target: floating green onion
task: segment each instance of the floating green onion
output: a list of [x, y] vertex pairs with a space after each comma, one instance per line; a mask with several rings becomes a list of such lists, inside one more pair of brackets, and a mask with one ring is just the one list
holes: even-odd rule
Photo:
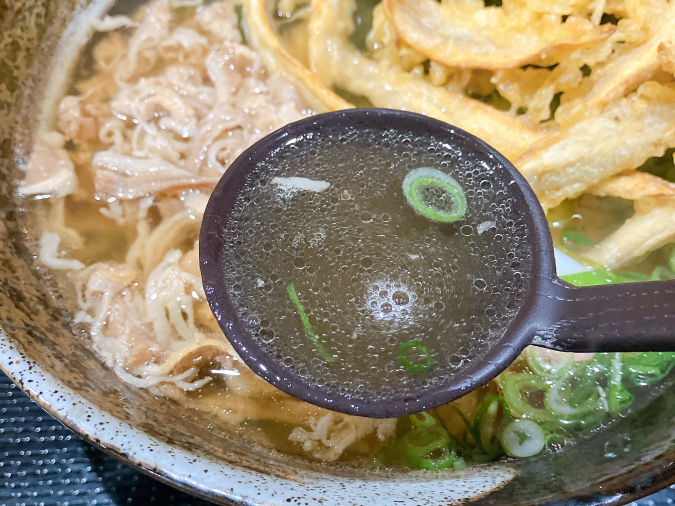
[[567, 282], [576, 286], [589, 286], [609, 284], [614, 283], [614, 277], [607, 271], [603, 269], [596, 269], [598, 270], [586, 271], [560, 276], [560, 278]]
[[574, 358], [572, 354], [550, 350], [546, 350], [535, 346], [529, 346], [524, 353], [529, 367], [534, 373], [547, 379], [552, 379], [561, 377], [574, 362]]
[[[466, 441], [453, 440], [453, 443], [455, 448], [465, 454], [471, 456], [474, 461], [481, 463], [492, 461], [503, 453], [500, 445], [496, 452], [487, 451], [480, 443], [481, 439], [481, 426], [488, 424], [491, 420], [486, 421], [481, 413], [485, 411], [487, 406], [491, 403], [490, 397], [495, 397], [504, 403], [505, 409], [508, 409], [504, 400], [496, 396], [488, 395], [482, 402], [477, 412], [475, 419], [475, 423], [472, 424], [462, 412], [454, 406], [451, 406], [462, 420], [466, 426], [473, 439], [473, 444]], [[502, 422], [508, 418], [510, 421], [510, 416], [504, 416]], [[484, 429], [482, 432], [487, 433]]]
[[543, 400], [547, 410], [560, 425], [575, 430], [588, 430], [596, 427], [605, 419], [608, 409], [606, 392], [600, 385], [607, 376], [608, 370], [604, 363], [605, 359], [600, 353], [593, 360], [582, 363], [576, 363], [563, 378], [556, 380], [550, 387]]
[[406, 440], [408, 445], [405, 452], [405, 460], [408, 465], [414, 469], [420, 469], [437, 471], [451, 467], [458, 456], [448, 448], [451, 438], [449, 434], [444, 428], [437, 426], [421, 429], [413, 430], [407, 435]]
[[668, 375], [675, 365], [675, 353], [669, 352], [653, 352], [649, 353], [623, 354], [623, 358], [622, 369], [623, 377], [627, 379], [635, 386], [648, 386], [663, 379]]
[[464, 458], [457, 456], [455, 461], [453, 462], [453, 466], [456, 471], [460, 471], [466, 469], [466, 463], [464, 459]]
[[330, 363], [335, 361], [335, 357], [328, 354], [323, 347], [323, 346], [314, 332], [311, 324], [305, 312], [304, 307], [300, 301], [293, 284], [292, 283], [287, 286], [287, 291], [291, 302], [295, 305], [304, 327], [306, 337], [310, 339], [314, 345], [317, 353], [325, 362]]
[[439, 425], [435, 417], [426, 412], [400, 418], [397, 423], [395, 435], [387, 441], [375, 458], [387, 467], [406, 465], [413, 469], [422, 470], [439, 471], [452, 467], [458, 470], [465, 468], [465, 461], [457, 452], [458, 442], [443, 426]]
[[438, 426], [428, 427], [422, 430], [418, 430], [414, 429], [409, 433], [407, 437], [410, 448], [408, 453], [417, 456], [423, 456], [432, 452], [433, 450], [449, 444], [451, 440], [449, 433], [442, 427]]
[[417, 450], [416, 447], [409, 447], [406, 453], [406, 463], [411, 467], [418, 470], [439, 471], [446, 469], [454, 464], [458, 458], [456, 454], [450, 450], [447, 446], [441, 446], [437, 447], [433, 447], [431, 452], [428, 452], [419, 457], [413, 450]]
[[579, 234], [572, 232], [566, 232], [563, 236], [563, 240], [567, 247], [571, 249], [577, 249], [583, 247], [592, 247], [596, 245], [596, 243], [585, 237]]
[[656, 266], [653, 270], [648, 279], [648, 280], [652, 281], [667, 280], [675, 278], [675, 273], [671, 268], [663, 266]]
[[[428, 428], [436, 425], [437, 423], [436, 419], [433, 416], [426, 412], [420, 412], [420, 413], [409, 415], [409, 417], [415, 427], [420, 428]], [[418, 418], [422, 415], [422, 419]]]
[[585, 227], [578, 225], [572, 225], [564, 227], [561, 233], [561, 239], [563, 244], [568, 248], [572, 250], [576, 250], [585, 247], [593, 247], [596, 243], [589, 239]]
[[545, 438], [545, 444], [553, 448], [562, 448], [567, 442], [569, 434], [566, 426], [558, 421], [552, 421], [540, 424], [540, 426], [546, 435]]
[[622, 410], [631, 406], [634, 400], [634, 396], [624, 387], [622, 380], [622, 353], [612, 353], [610, 381], [606, 391], [607, 402], [610, 414], [619, 414]]
[[[591, 411], [602, 409], [601, 402], [601, 395], [593, 381], [591, 386], [586, 388], [582, 385], [579, 377], [574, 374], [570, 374], [568, 378], [558, 381], [552, 384], [545, 397], [545, 405], [549, 411], [562, 420], [577, 420], [583, 418], [585, 414]], [[574, 389], [571, 384], [573, 381], [578, 383]]]
[[614, 275], [619, 277], [620, 281], [616, 282], [643, 282], [657, 279], [660, 274], [660, 267], [658, 267], [652, 272], [651, 276], [644, 273], [630, 271], [626, 272], [622, 272], [620, 276]]
[[[400, 344], [398, 350], [399, 360], [405, 371], [416, 373], [421, 373], [425, 372], [433, 365], [434, 361], [427, 349], [424, 345], [418, 341], [409, 341]], [[423, 362], [413, 362], [409, 360], [409, 353], [414, 350], [418, 352]]]
[[514, 417], [521, 418], [531, 419], [537, 422], [546, 422], [553, 419], [552, 414], [546, 409], [536, 407], [532, 405], [524, 400], [530, 394], [548, 391], [550, 387], [543, 379], [535, 375], [527, 373], [519, 373], [517, 374], [507, 375], [502, 382], [502, 387], [504, 398], [508, 405]]
[[408, 417], [402, 417], [397, 420], [395, 434], [387, 440], [376, 456], [377, 460], [386, 467], [394, 467], [406, 465], [404, 458], [407, 445], [406, 438], [407, 434], [411, 429], [412, 423]]
[[467, 208], [467, 202], [465, 194], [459, 183], [449, 175], [437, 169], [426, 167], [422, 167], [410, 171], [405, 177], [402, 184], [403, 192], [409, 205], [419, 214], [433, 221], [445, 223], [455, 222], [465, 215]]
[[598, 269], [560, 276], [561, 279], [576, 286], [589, 286], [622, 283], [639, 282], [663, 279], [671, 279], [671, 276], [675, 276], [675, 273], [671, 273], [668, 268], [658, 267], [649, 275], [638, 272], [624, 272], [617, 274], [611, 271], [604, 269]]
[[[474, 452], [474, 460], [485, 462], [491, 461], [503, 453], [500, 443], [500, 437], [502, 426], [510, 422], [511, 420], [510, 410], [505, 400], [498, 396], [489, 394], [484, 398], [476, 413], [473, 426], [471, 432], [474, 438], [482, 450], [482, 454]], [[502, 415], [500, 419], [500, 405], [502, 408]]]
[[589, 286], [622, 283], [654, 281], [675, 278], [675, 272], [668, 267], [658, 266], [649, 275], [639, 272], [634, 272], [630, 271], [617, 274], [611, 271], [604, 269], [598, 269], [560, 276], [561, 279], [576, 286]]
[[507, 426], [504, 430], [501, 436], [501, 442], [504, 449], [509, 456], [516, 457], [529, 457], [537, 454], [543, 449], [545, 442], [545, 435], [543, 429], [536, 423], [530, 420], [516, 420]]

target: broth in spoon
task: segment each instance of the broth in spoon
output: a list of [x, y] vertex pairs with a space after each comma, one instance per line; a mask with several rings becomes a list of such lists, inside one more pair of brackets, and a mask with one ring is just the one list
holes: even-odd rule
[[[221, 234], [224, 247], [219, 266], [230, 301], [255, 342], [289, 372], [318, 387], [338, 390], [353, 399], [413, 396], [420, 389], [437, 387], [449, 381], [472, 361], [483, 359], [489, 343], [501, 339], [522, 306], [532, 266], [527, 224], [513, 207], [514, 188], [508, 179], [489, 175], [496, 169], [472, 151], [450, 142], [446, 134], [433, 135], [380, 125], [351, 125], [338, 122], [338, 126], [314, 129], [308, 134], [286, 139], [251, 165]], [[428, 184], [438, 177], [456, 181], [467, 210], [449, 223], [422, 216], [405, 195], [404, 181], [417, 175], [430, 186], [421, 192], [452, 209], [452, 196], [444, 195], [443, 184]], [[220, 201], [212, 199], [214, 210]]]

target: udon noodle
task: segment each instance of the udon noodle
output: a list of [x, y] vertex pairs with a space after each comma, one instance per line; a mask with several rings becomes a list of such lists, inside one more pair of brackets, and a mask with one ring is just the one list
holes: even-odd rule
[[[275, 447], [329, 461], [375, 455], [386, 441], [396, 439], [397, 420], [377, 420], [337, 414], [296, 400], [266, 384], [242, 363], [220, 330], [206, 303], [200, 276], [197, 237], [208, 196], [230, 163], [251, 144], [287, 123], [315, 113], [363, 104], [411, 110], [442, 119], [476, 134], [502, 151], [526, 175], [549, 214], [556, 244], [587, 265], [617, 268], [629, 264], [633, 275], [671, 277], [668, 246], [675, 238], [675, 186], [664, 173], [672, 164], [664, 149], [675, 145], [675, 95], [670, 27], [675, 21], [672, 5], [664, 1], [504, 1], [500, 7], [485, 7], [482, 1], [421, 2], [386, 0], [374, 7], [369, 34], [354, 45], [354, 2], [336, 0], [280, 1], [270, 11], [262, 0], [183, 5], [154, 0], [132, 17], [110, 15], [98, 21], [91, 57], [93, 69], [80, 68], [70, 93], [61, 99], [56, 128], [37, 138], [18, 191], [22, 196], [37, 199], [43, 230], [39, 243], [39, 258], [46, 267], [64, 272], [65, 285], [74, 286], [78, 309], [74, 320], [88, 329], [94, 351], [122, 380], [191, 406], [209, 410], [234, 427], [262, 427]], [[494, 383], [434, 412], [467, 457], [477, 443], [472, 424], [485, 401], [500, 393], [510, 405], [510, 415], [544, 425], [555, 420], [548, 394], [566, 381], [562, 374], [539, 378], [536, 364], [567, 371], [593, 360], [624, 369], [630, 357], [568, 357], [534, 351]], [[463, 47], [459, 34], [466, 29], [489, 46], [488, 28], [469, 21], [479, 14], [500, 16], [499, 44], [531, 25], [542, 29], [528, 35], [537, 44], [506, 47], [504, 57]], [[597, 428], [614, 409], [608, 401], [609, 382], [596, 379], [590, 399], [594, 422], [561, 425]], [[446, 45], [434, 44], [418, 30], [428, 12], [436, 16], [435, 29]], [[538, 378], [520, 388], [512, 381], [516, 376]], [[502, 420], [495, 406], [491, 424]], [[503, 454], [482, 449], [491, 459]], [[559, 425], [546, 433], [561, 434]]]

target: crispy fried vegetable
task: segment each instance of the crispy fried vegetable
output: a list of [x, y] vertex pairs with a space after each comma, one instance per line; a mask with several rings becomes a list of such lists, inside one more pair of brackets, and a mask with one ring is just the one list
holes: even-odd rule
[[569, 67], [565, 65], [560, 65], [553, 69], [530, 67], [498, 70], [491, 78], [491, 82], [502, 96], [511, 102], [512, 106], [511, 111], [516, 112], [520, 107], [527, 118], [536, 123], [548, 120], [551, 115], [551, 103], [555, 97], [556, 93], [565, 92], [579, 84], [583, 75], [576, 66]]
[[644, 199], [663, 198], [675, 198], [675, 184], [668, 181], [660, 177], [647, 173], [634, 170], [628, 170], [606, 179], [600, 183], [589, 188], [588, 192], [598, 196], [606, 196], [617, 197], [635, 201]]
[[268, 70], [273, 73], [279, 73], [291, 81], [298, 89], [308, 105], [318, 112], [322, 112], [353, 108], [353, 105], [343, 99], [325, 86], [303, 65], [286, 50], [279, 39], [277, 32], [271, 26], [265, 0], [245, 0], [243, 6], [244, 26], [248, 43], [257, 51]]
[[512, 68], [531, 63], [551, 62], [550, 58], [560, 52], [569, 51], [604, 41], [616, 30], [612, 24], [596, 25], [581, 17], [571, 16], [563, 23], [560, 16], [537, 14], [526, 8], [510, 9], [487, 7], [479, 0], [439, 3], [433, 0], [384, 0], [385, 10], [388, 18], [402, 38], [411, 46], [432, 59], [450, 66], [491, 69]]
[[[370, 49], [363, 54], [352, 44], [354, 1], [313, 0], [308, 25], [309, 71], [285, 50], [269, 23], [264, 0], [246, 0], [253, 45], [264, 46], [280, 70], [319, 100], [318, 110], [339, 109], [346, 104], [333, 90], [339, 89], [364, 98], [375, 106], [408, 110], [432, 116], [469, 131], [487, 141], [512, 160], [529, 180], [546, 210], [585, 192], [634, 200], [637, 213], [615, 233], [590, 250], [595, 261], [617, 266], [674, 239], [665, 218], [675, 195], [675, 185], [652, 175], [634, 171], [649, 157], [662, 155], [666, 147], [675, 146], [675, 91], [667, 83], [675, 70], [675, 8], [662, 0], [646, 0], [642, 2], [598, 2], [590, 0], [505, 0], [500, 8], [486, 8], [481, 1], [384, 0], [373, 10], [373, 25], [365, 45]], [[477, 83], [482, 84], [480, 95], [496, 90], [511, 103], [510, 114], [466, 96], [475, 92]], [[619, 23], [599, 25], [603, 13], [614, 15]], [[520, 67], [525, 63], [538, 63], [540, 67]], [[639, 228], [645, 237], [632, 234]], [[484, 69], [500, 69], [492, 75]], [[559, 62], [556, 67], [541, 66]], [[561, 93], [561, 105], [555, 110]], [[625, 95], [639, 86], [639, 91]]]
[[675, 98], [673, 90], [654, 83], [646, 83], [638, 92], [612, 103], [599, 115], [587, 118], [553, 136], [518, 159], [516, 165], [530, 183], [545, 209], [554, 207], [566, 199], [576, 197], [601, 181], [622, 171], [640, 166], [649, 157], [663, 155], [665, 149], [675, 143]]
[[666, 42], [662, 42], [658, 45], [657, 52], [657, 59], [660, 66], [662, 70], [671, 74], [675, 74], [675, 43], [672, 41], [668, 41]]
[[367, 36], [366, 41], [366, 46], [370, 49], [369, 53], [372, 58], [379, 61], [385, 60], [390, 65], [396, 65], [408, 72], [420, 65], [428, 58], [410, 46], [400, 38], [394, 27], [388, 20], [384, 10], [384, 2], [380, 2], [374, 7], [372, 15], [372, 27]]
[[642, 82], [650, 77], [659, 67], [659, 47], [662, 53], [673, 44], [675, 29], [675, 7], [671, 7], [665, 14], [662, 24], [653, 36], [644, 43], [627, 51], [619, 52], [619, 57], [592, 73], [593, 86], [588, 93], [567, 103], [563, 102], [556, 114], [556, 120], [563, 126], [571, 125], [585, 115], [590, 115], [594, 114], [612, 101], [619, 98]]
[[601, 15], [605, 2], [599, 2], [592, 0], [558, 0], [554, 2], [550, 0], [507, 0], [506, 5], [514, 4], [518, 7], [525, 7], [536, 13], [562, 15], [577, 15], [584, 16], [595, 13], [599, 8]]
[[586, 256], [593, 261], [611, 268], [619, 267], [632, 259], [659, 248], [675, 240], [675, 203], [655, 208], [644, 214], [637, 213], [626, 221], [618, 230], [611, 234], [589, 252]]
[[314, 0], [308, 26], [309, 32], [309, 56], [312, 69], [320, 80], [327, 86], [331, 85], [365, 97], [375, 106], [413, 111], [436, 118], [466, 130], [489, 143], [510, 159], [514, 159], [545, 135], [520, 121], [514, 116], [461, 94], [434, 85], [384, 61], [375, 61], [360, 53], [347, 39], [353, 30], [352, 14], [354, 7], [354, 1]]

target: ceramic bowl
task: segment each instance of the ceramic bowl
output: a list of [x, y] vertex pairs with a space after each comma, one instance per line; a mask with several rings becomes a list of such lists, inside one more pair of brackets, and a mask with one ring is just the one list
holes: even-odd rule
[[[580, 441], [557, 454], [545, 454], [532, 458], [480, 466], [464, 472], [387, 474], [331, 465], [320, 465], [265, 449], [186, 409], [126, 384], [101, 364], [87, 346], [87, 337], [71, 325], [72, 307], [68, 296], [59, 293], [50, 272], [40, 268], [33, 255], [35, 234], [30, 206], [16, 198], [17, 165], [29, 150], [40, 113], [48, 114], [49, 90], [46, 85], [64, 62], [53, 56], [64, 50], [63, 38], [82, 42], [82, 36], [72, 19], [104, 12], [108, 2], [78, 3], [72, 0], [15, 0], [0, 10], [3, 43], [0, 47], [0, 213], [0, 368], [55, 418], [104, 451], [173, 486], [222, 504], [275, 505], [447, 505], [472, 500], [479, 504], [537, 504], [573, 499], [575, 504], [622, 504], [675, 482], [675, 389], [666, 387], [654, 401], [592, 437]], [[114, 5], [114, 12], [128, 12], [139, 4], [125, 0]]]

